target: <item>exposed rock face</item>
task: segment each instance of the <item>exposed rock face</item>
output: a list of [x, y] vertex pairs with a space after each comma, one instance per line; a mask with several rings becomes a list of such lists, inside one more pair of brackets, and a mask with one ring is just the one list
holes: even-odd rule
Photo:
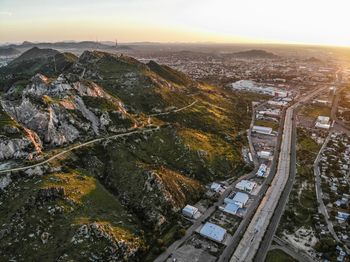
[[[31, 79], [31, 84], [26, 87], [22, 92], [20, 99], [15, 100], [11, 93], [15, 93], [16, 87], [10, 89], [1, 102], [3, 109], [11, 116], [24, 126], [29, 137], [35, 146], [37, 152], [41, 151], [43, 142], [52, 146], [59, 146], [73, 142], [85, 135], [92, 136], [100, 135], [100, 131], [106, 131], [111, 121], [107, 112], [102, 112], [98, 109], [92, 111], [84, 103], [83, 97], [95, 97], [107, 100], [114, 104], [118, 110], [114, 112], [121, 114], [121, 119], [125, 118], [127, 113], [121, 101], [109, 95], [100, 87], [94, 83], [86, 81], [80, 82], [70, 82], [69, 77], [62, 75], [52, 82], [45, 76], [38, 74]], [[6, 158], [11, 158], [10, 154], [6, 153]], [[96, 106], [99, 106], [97, 102]]]
[[[10, 176], [8, 173], [8, 175], [0, 177], [0, 189], [2, 190], [6, 188], [11, 182], [12, 181]], [[0, 238], [1, 240], [1, 236]]]
[[103, 224], [95, 222], [94, 223], [86, 224], [80, 226], [72, 238], [71, 242], [76, 245], [84, 242], [97, 240], [101, 241], [106, 241], [108, 244], [105, 249], [104, 254], [101, 254], [101, 259], [104, 258], [108, 261], [117, 261], [124, 260], [128, 261], [133, 258], [139, 250], [139, 245], [134, 243], [134, 245], [126, 240], [118, 240], [112, 232], [112, 228], [107, 224]]
[[13, 159], [18, 159], [27, 158], [29, 154], [30, 150], [32, 146], [31, 142], [26, 138], [20, 138], [12, 139], [4, 138], [0, 138], [0, 160]]
[[98, 117], [87, 108], [84, 103], [81, 97], [76, 97], [75, 101], [76, 101], [77, 108], [82, 112], [83, 116], [91, 122], [93, 130], [96, 135], [99, 135], [99, 129], [100, 123]]

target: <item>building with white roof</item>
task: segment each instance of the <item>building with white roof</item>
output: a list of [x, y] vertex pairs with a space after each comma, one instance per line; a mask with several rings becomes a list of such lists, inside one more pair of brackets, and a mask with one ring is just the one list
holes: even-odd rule
[[267, 151], [261, 150], [263, 151], [258, 151], [257, 153], [258, 157], [266, 159], [268, 159], [272, 156], [272, 152], [271, 151]]
[[199, 209], [195, 207], [190, 205], [186, 205], [182, 210], [182, 213], [185, 217], [192, 218], [197, 214], [198, 210]]
[[206, 222], [201, 229], [199, 233], [201, 235], [207, 238], [216, 242], [223, 243], [221, 242], [225, 239], [227, 232], [225, 229], [219, 226], [209, 222]]
[[233, 200], [235, 204], [239, 206], [241, 208], [243, 208], [245, 206], [249, 199], [249, 195], [241, 192], [237, 192], [233, 198], [232, 200]]
[[214, 182], [213, 182], [210, 187], [211, 190], [215, 192], [219, 192], [222, 188], [222, 185], [218, 183]]
[[330, 117], [324, 116], [318, 116], [317, 120], [316, 121], [315, 126], [316, 128], [329, 129], [330, 127]]
[[255, 182], [252, 182], [247, 180], [243, 180], [238, 183], [237, 183], [235, 187], [240, 190], [245, 191], [251, 193], [257, 185]]
[[258, 133], [262, 134], [271, 135], [271, 134], [273, 130], [271, 127], [260, 126], [254, 125], [252, 129], [252, 132]]

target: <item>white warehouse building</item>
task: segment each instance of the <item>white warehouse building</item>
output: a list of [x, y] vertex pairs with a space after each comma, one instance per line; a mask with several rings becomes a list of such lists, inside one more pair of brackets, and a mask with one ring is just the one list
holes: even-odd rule
[[240, 190], [245, 191], [250, 193], [254, 190], [257, 185], [255, 182], [252, 182], [247, 180], [244, 180], [240, 181], [240, 182], [236, 184], [236, 188]]
[[257, 126], [254, 125], [252, 129], [252, 132], [258, 133], [262, 134], [271, 135], [273, 130], [271, 127]]
[[192, 218], [197, 214], [198, 210], [199, 209], [195, 207], [190, 205], [186, 205], [182, 210], [182, 213], [185, 217]]

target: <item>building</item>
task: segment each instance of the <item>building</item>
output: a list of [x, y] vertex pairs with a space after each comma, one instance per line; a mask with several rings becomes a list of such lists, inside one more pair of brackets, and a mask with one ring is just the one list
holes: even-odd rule
[[250, 193], [254, 190], [257, 185], [255, 182], [252, 182], [247, 180], [243, 180], [238, 183], [237, 183], [235, 187], [240, 190], [245, 191]]
[[252, 132], [258, 133], [262, 134], [271, 135], [273, 130], [271, 127], [257, 126], [254, 125], [252, 129]]
[[329, 129], [330, 127], [330, 117], [324, 116], [318, 116], [317, 120], [316, 121], [315, 126], [316, 128]]
[[210, 187], [211, 190], [215, 192], [220, 192], [223, 188], [221, 184], [214, 182], [213, 182]]
[[336, 218], [337, 219], [339, 223], [347, 221], [348, 217], [349, 219], [350, 214], [344, 212], [340, 212], [338, 211]]
[[270, 159], [271, 155], [272, 157], [272, 152], [270, 151], [258, 151], [257, 153], [258, 157], [265, 159]]
[[182, 210], [182, 213], [185, 217], [192, 218], [198, 213], [198, 208], [194, 207], [190, 205], [186, 205]]
[[216, 242], [223, 243], [221, 242], [225, 239], [227, 232], [225, 229], [219, 226], [209, 222], [206, 222], [201, 229], [199, 233], [201, 235], [207, 238]]
[[249, 199], [249, 195], [241, 192], [237, 192], [232, 200], [233, 200], [235, 204], [239, 206], [241, 208], [243, 208], [245, 206]]
[[280, 116], [281, 112], [281, 110], [279, 109], [269, 109], [267, 110], [262, 110], [258, 111], [259, 116], [260, 115], [269, 116], [276, 117]]
[[261, 164], [257, 172], [257, 176], [260, 177], [265, 177], [266, 175], [267, 170], [267, 166], [265, 164]]
[[274, 94], [275, 96], [284, 98], [287, 97], [288, 97], [289, 93], [285, 91], [283, 91], [277, 90], [279, 91], [275, 91]]
[[269, 105], [283, 107], [288, 105], [288, 102], [284, 101], [280, 101], [270, 100], [268, 102]]
[[243, 208], [245, 206], [249, 199], [249, 196], [246, 194], [241, 192], [237, 192], [234, 196], [233, 198], [225, 198], [224, 201], [225, 204], [234, 204], [238, 206], [239, 208]]
[[227, 203], [223, 210], [224, 212], [234, 215], [236, 215], [240, 207], [234, 203]]

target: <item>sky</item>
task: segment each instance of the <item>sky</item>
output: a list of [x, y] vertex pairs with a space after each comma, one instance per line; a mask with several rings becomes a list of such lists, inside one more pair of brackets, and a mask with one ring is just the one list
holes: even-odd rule
[[101, 41], [118, 39], [118, 42], [184, 42], [251, 43], [276, 43], [309, 44], [350, 46], [350, 0], [344, 0], [94, 0], [0, 0], [0, 42], [44, 41], [97, 40]]

